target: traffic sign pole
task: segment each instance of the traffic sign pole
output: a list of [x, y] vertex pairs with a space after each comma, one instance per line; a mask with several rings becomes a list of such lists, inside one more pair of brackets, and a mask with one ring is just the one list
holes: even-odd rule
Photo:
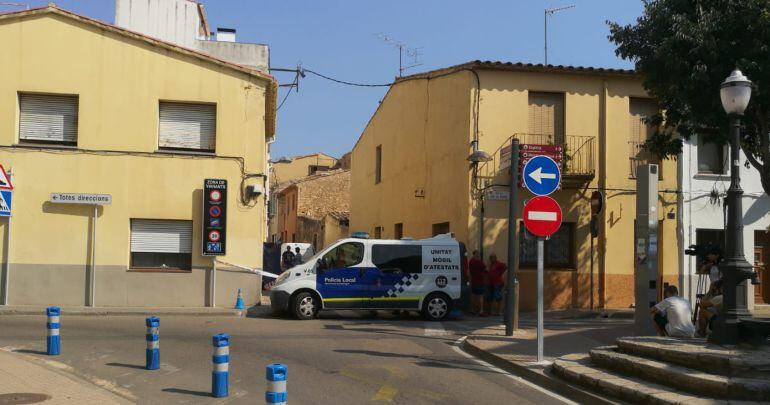
[[538, 237], [537, 244], [537, 362], [542, 363], [544, 359], [544, 346], [543, 342], [544, 326], [544, 298], [543, 300], [544, 292], [544, 237]]
[[508, 244], [508, 268], [506, 282], [505, 315], [505, 330], [506, 336], [513, 336], [514, 328], [514, 317], [519, 308], [515, 308], [516, 296], [515, 298], [516, 269], [519, 265], [516, 261], [516, 250], [518, 247], [517, 228], [517, 224], [516, 220], [517, 216], [518, 188], [518, 180], [519, 140], [513, 137], [511, 145], [511, 183], [509, 193]]

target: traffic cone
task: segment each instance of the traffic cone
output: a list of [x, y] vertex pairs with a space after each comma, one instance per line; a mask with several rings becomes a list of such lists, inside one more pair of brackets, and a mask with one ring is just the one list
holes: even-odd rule
[[238, 289], [238, 293], [236, 302], [235, 309], [244, 309], [244, 304], [241, 292], [241, 289]]

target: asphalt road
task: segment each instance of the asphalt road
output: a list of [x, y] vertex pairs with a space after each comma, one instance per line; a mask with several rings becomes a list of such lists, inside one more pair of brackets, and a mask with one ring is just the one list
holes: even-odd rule
[[[265, 365], [276, 362], [288, 364], [288, 402], [295, 404], [352, 404], [375, 403], [414, 404], [530, 404], [564, 403], [556, 397], [503, 372], [483, 365], [459, 350], [457, 341], [469, 331], [490, 323], [479, 319], [429, 323], [415, 316], [395, 316], [383, 313], [376, 317], [348, 311], [322, 313], [322, 319], [299, 321], [271, 315], [256, 318], [163, 316], [160, 329], [161, 370], [144, 371], [145, 337], [144, 317], [130, 316], [61, 316], [61, 355], [55, 358], [45, 356], [45, 316], [0, 316], [0, 348], [46, 358], [70, 366], [75, 373], [139, 403], [155, 404], [264, 403]], [[222, 399], [211, 398], [211, 335], [223, 332], [231, 334], [230, 397]]]

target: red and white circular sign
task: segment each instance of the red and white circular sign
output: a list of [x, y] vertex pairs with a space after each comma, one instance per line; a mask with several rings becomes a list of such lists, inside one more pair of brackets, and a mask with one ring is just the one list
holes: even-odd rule
[[220, 201], [222, 197], [222, 195], [221, 191], [217, 190], [212, 190], [210, 193], [210, 200], [215, 201]]
[[528, 201], [523, 210], [523, 218], [526, 229], [533, 234], [537, 236], [546, 237], [550, 236], [558, 230], [562, 221], [562, 212], [558, 203], [550, 197], [546, 196], [537, 196]]
[[210, 232], [209, 233], [209, 240], [213, 242], [219, 241], [219, 240], [221, 236], [219, 231], [215, 230], [214, 230]]

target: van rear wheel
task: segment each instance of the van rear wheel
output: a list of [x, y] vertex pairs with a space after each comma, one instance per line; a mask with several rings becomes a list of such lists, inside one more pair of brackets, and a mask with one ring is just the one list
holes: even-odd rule
[[447, 319], [450, 315], [452, 303], [446, 295], [438, 293], [428, 295], [423, 303], [422, 314], [424, 318], [430, 321], [442, 321]]
[[295, 296], [292, 305], [292, 312], [299, 320], [309, 320], [314, 318], [318, 311], [319, 302], [315, 296], [308, 292], [301, 292]]

